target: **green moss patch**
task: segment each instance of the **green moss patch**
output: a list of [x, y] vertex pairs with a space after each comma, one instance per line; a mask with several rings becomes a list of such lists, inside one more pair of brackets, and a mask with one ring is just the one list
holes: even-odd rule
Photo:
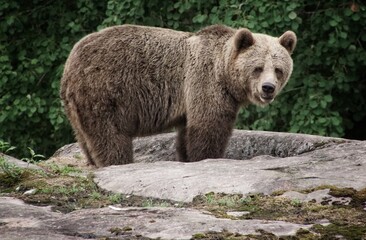
[[200, 239], [205, 240], [316, 240], [321, 239], [318, 234], [307, 230], [301, 229], [297, 232], [295, 236], [281, 237], [279, 237], [273, 234], [260, 229], [256, 231], [256, 234], [242, 235], [238, 233], [232, 233], [228, 231], [225, 230], [221, 232], [213, 232], [199, 233], [192, 236], [192, 239], [196, 240]]
[[[185, 205], [178, 202], [153, 198], [148, 198], [136, 196], [132, 196], [108, 192], [101, 189], [93, 182], [93, 176], [84, 172], [77, 168], [70, 166], [57, 165], [53, 163], [51, 164], [42, 164], [43, 170], [24, 169], [16, 167], [12, 165], [8, 167], [9, 171], [4, 173], [0, 171], [0, 196], [10, 196], [18, 198], [30, 204], [44, 206], [52, 206], [52, 210], [65, 213], [84, 208], [99, 208], [114, 204], [118, 204], [122, 207], [181, 207]], [[31, 189], [35, 189], [35, 193], [31, 194], [23, 194]]]
[[[82, 176], [81, 171], [72, 167], [62, 166], [57, 166], [52, 165], [44, 168], [44, 170], [20, 169], [20, 174], [18, 174], [14, 177], [6, 173], [0, 173], [0, 190], [1, 196], [12, 196], [23, 200], [27, 203], [37, 205], [50, 205], [54, 211], [57, 211], [65, 213], [82, 208], [95, 208], [102, 207], [107, 205], [119, 203], [122, 199], [121, 194], [114, 194], [106, 192], [98, 188], [96, 184], [92, 180], [92, 176]], [[35, 193], [31, 194], [23, 194], [31, 189], [35, 189]]]
[[[240, 219], [252, 219], [275, 220], [304, 224], [316, 224], [309, 231], [305, 230], [299, 231], [296, 236], [280, 239], [336, 239], [341, 236], [345, 239], [366, 239], [366, 211], [361, 207], [365, 200], [365, 190], [355, 191], [357, 190], [346, 188], [346, 189], [331, 187], [331, 195], [339, 197], [351, 197], [353, 202], [349, 206], [339, 205], [334, 206], [328, 205], [324, 205], [312, 202], [302, 202], [276, 196], [271, 196], [260, 194], [256, 194], [245, 196], [239, 194], [231, 195], [219, 193], [210, 193], [196, 197], [193, 202], [193, 207], [209, 211], [217, 217], [223, 218]], [[230, 233], [214, 233], [220, 237], [216, 237], [213, 233], [203, 233], [194, 237], [194, 239], [277, 239], [279, 238], [263, 232], [257, 235], [246, 238], [244, 236], [232, 235], [227, 235]], [[249, 213], [239, 217], [234, 217], [226, 215], [228, 211], [244, 211]], [[325, 219], [331, 223], [328, 226], [316, 225]]]

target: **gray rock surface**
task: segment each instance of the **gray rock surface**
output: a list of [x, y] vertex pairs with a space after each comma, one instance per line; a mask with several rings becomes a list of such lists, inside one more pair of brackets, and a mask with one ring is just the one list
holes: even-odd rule
[[321, 204], [326, 204], [331, 205], [336, 204], [349, 205], [352, 199], [349, 197], [335, 197], [329, 194], [330, 190], [331, 189], [325, 189], [321, 190], [318, 190], [311, 192], [307, 194], [303, 193], [300, 193], [296, 191], [288, 191], [278, 197], [284, 197], [293, 200], [297, 200], [301, 202], [315, 202]]
[[253, 193], [263, 193], [268, 194], [278, 190], [285, 190], [304, 189], [321, 185], [334, 185], [340, 187], [351, 187], [358, 189], [366, 187], [366, 142], [351, 141], [353, 142], [334, 143], [326, 147], [294, 156], [282, 158], [265, 155], [246, 160], [210, 159], [194, 163], [168, 162], [140, 163], [118, 166], [111, 166], [95, 171], [95, 181], [101, 188], [115, 192], [167, 199], [188, 202], [192, 200], [194, 196], [211, 192], [240, 193], [244, 194]]
[[[343, 187], [352, 187], [359, 189], [366, 187], [366, 177], [364, 173], [366, 169], [366, 142], [299, 134], [253, 131], [234, 130], [224, 157], [238, 160], [219, 159], [190, 163], [170, 162], [175, 160], [175, 133], [169, 133], [134, 139], [134, 157], [136, 163], [122, 166], [113, 166], [97, 170], [95, 174], [95, 180], [101, 188], [116, 192], [183, 201], [191, 201], [194, 196], [212, 191], [219, 192], [246, 194], [252, 192], [270, 193], [277, 190], [291, 190], [307, 188], [327, 184]], [[86, 163], [77, 144], [71, 144], [57, 151], [50, 161], [70, 163], [80, 166]]]
[[[261, 131], [234, 130], [226, 151], [224, 158], [242, 160], [252, 158], [256, 156], [267, 155], [278, 157], [285, 157], [294, 156], [329, 146], [333, 144], [348, 142], [354, 142], [346, 139], [324, 137], [302, 134], [297, 134]], [[175, 141], [176, 133], [168, 133], [139, 138], [135, 139], [133, 143], [134, 147], [134, 161], [137, 163], [142, 162], [175, 161]], [[67, 145], [55, 152], [54, 157], [70, 158], [82, 154], [77, 143]]]
[[[21, 168], [25, 168], [38, 169], [42, 169], [36, 165], [17, 159], [13, 157], [0, 152], [0, 157], [4, 158], [6, 161], [17, 166]], [[0, 170], [1, 172], [1, 168]]]
[[17, 199], [5, 197], [0, 197], [0, 240], [17, 240], [21, 239], [34, 240], [48, 240], [55, 239], [76, 240], [83, 239], [64, 235], [50, 229], [47, 222], [52, 219], [56, 219], [62, 216], [61, 214], [55, 212], [51, 212], [50, 208], [40, 207], [24, 204], [24, 202]]
[[[0, 235], [2, 240], [7, 240], [24, 239], [25, 235], [27, 239], [73, 239], [98, 238], [129, 239], [135, 236], [141, 236], [150, 238], [169, 239], [190, 239], [194, 234], [209, 231], [215, 231], [220, 232], [225, 229], [231, 232], [237, 232], [243, 234], [257, 234], [256, 229], [265, 229], [279, 236], [286, 236], [295, 234], [300, 228], [308, 229], [312, 225], [304, 225], [278, 221], [248, 220], [234, 220], [216, 218], [208, 213], [192, 209], [180, 208], [115, 208], [85, 209], [66, 214], [52, 212], [47, 208], [33, 206], [24, 204], [22, 201], [10, 198], [0, 198]], [[115, 228], [130, 230], [121, 235], [115, 235], [111, 229]]]
[[[209, 192], [240, 193], [269, 193], [279, 190], [290, 190], [282, 196], [305, 201], [314, 199], [321, 201], [329, 196], [325, 190], [304, 195], [293, 191], [323, 185], [331, 185], [361, 189], [366, 187], [366, 142], [306, 135], [267, 132], [241, 131], [235, 130], [231, 139], [224, 159], [209, 159], [194, 163], [175, 162], [175, 134], [171, 133], [136, 139], [134, 143], [135, 164], [96, 169], [87, 165], [84, 157], [77, 144], [71, 144], [62, 148], [47, 162], [75, 166], [87, 172], [94, 172], [96, 182], [101, 188], [115, 192], [188, 202], [197, 195]], [[143, 239], [137, 236], [166, 239], [189, 239], [194, 234], [209, 231], [219, 231], [226, 230], [243, 234], [254, 234], [259, 228], [279, 236], [295, 234], [299, 228], [307, 228], [311, 226], [278, 221], [248, 220], [234, 220], [217, 218], [210, 214], [196, 209], [176, 208], [122, 208], [114, 207], [95, 209], [84, 209], [65, 214], [51, 212], [49, 208], [32, 206], [11, 198], [0, 197], [0, 239], [43, 239], [104, 239], [108, 238], [119, 239]], [[131, 229], [120, 235], [113, 234], [112, 228]], [[231, 216], [242, 213], [234, 212]], [[324, 223], [329, 223], [325, 218]]]

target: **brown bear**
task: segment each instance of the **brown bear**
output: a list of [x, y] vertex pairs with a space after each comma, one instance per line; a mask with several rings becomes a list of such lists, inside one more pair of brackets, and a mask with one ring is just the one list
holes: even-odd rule
[[183, 32], [168, 29], [130, 25], [123, 25], [108, 28], [86, 36], [77, 43], [72, 50], [65, 65], [63, 77], [61, 81], [61, 95], [67, 115], [75, 132], [76, 137], [90, 164], [99, 167], [132, 163], [133, 159], [132, 141], [134, 137], [150, 135], [174, 128], [178, 131], [176, 146], [178, 160], [188, 162], [198, 161], [203, 159], [223, 157], [240, 106], [245, 106], [249, 104], [264, 105], [271, 103], [287, 82], [292, 72], [293, 64], [291, 56], [297, 41], [296, 35], [290, 31], [285, 32], [281, 37], [277, 38], [262, 34], [253, 33], [246, 28], [238, 29], [217, 25], [207, 27], [195, 33]]

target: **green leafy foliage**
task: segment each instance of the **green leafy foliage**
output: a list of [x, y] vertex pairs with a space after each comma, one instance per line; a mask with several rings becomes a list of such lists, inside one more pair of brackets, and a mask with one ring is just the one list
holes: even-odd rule
[[28, 146], [45, 155], [49, 155], [58, 147], [73, 140], [70, 127], [62, 111], [59, 95], [59, 83], [62, 73], [63, 65], [73, 44], [81, 37], [89, 32], [94, 31], [103, 18], [104, 6], [97, 1], [85, 0], [74, 1], [69, 3], [64, 1], [42, 1], [38, 0], [26, 1], [9, 1], [0, 0], [0, 124], [0, 138], [19, 147], [14, 151], [19, 156], [24, 156]]
[[366, 53], [365, 49], [366, 33], [364, 24], [366, 20], [366, 6], [361, 0], [342, 2], [336, 0], [326, 1], [260, 1], [218, 0], [212, 1], [190, 0], [179, 1], [135, 0], [116, 0], [102, 1], [90, 0], [58, 1], [31, 0], [27, 1], [11, 0], [0, 0], [0, 138], [18, 147], [14, 152], [23, 157], [28, 146], [46, 156], [50, 155], [60, 146], [74, 140], [71, 129], [63, 112], [59, 97], [59, 82], [62, 75], [63, 65], [73, 45], [84, 35], [112, 25], [128, 23], [164, 27], [187, 31], [193, 31], [210, 24], [225, 24], [236, 28], [247, 27], [253, 31], [278, 36], [288, 29], [297, 33], [299, 41], [294, 54], [294, 72], [289, 84], [275, 102], [266, 108], [251, 107], [241, 110], [237, 124], [239, 128], [250, 129], [297, 132], [333, 136], [344, 136], [347, 129], [352, 129], [355, 123], [365, 118], [366, 113], [365, 94], [366, 84], [365, 79]]
[[45, 159], [45, 156], [44, 156], [40, 154], [36, 154], [34, 150], [32, 148], [28, 147], [29, 152], [30, 156], [31, 157], [27, 157], [20, 159], [23, 161], [30, 163], [34, 163], [43, 159]]

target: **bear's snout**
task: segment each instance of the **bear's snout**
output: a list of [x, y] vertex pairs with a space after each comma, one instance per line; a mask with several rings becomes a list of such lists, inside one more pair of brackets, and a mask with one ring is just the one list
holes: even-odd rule
[[268, 82], [264, 82], [261, 87], [260, 96], [260, 101], [265, 104], [269, 103], [273, 101], [275, 96], [276, 86], [272, 83]]
[[265, 83], [263, 83], [262, 88], [263, 93], [270, 95], [274, 93], [275, 89], [275, 85], [271, 83], [267, 82]]

